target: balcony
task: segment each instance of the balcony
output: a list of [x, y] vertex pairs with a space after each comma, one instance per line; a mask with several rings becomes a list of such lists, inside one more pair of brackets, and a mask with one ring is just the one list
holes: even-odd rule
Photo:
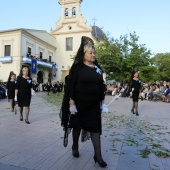
[[[36, 59], [37, 61], [37, 65], [38, 65], [50, 68], [52, 69], [53, 63], [52, 62], [48, 62], [47, 59], [42, 60], [44, 59]], [[25, 63], [31, 64], [32, 60], [32, 58], [28, 56], [23, 56], [22, 58], [22, 62]], [[58, 69], [57, 65], [56, 68]]]
[[1, 56], [0, 58], [0, 62], [5, 63], [11, 63], [12, 61], [12, 56]]

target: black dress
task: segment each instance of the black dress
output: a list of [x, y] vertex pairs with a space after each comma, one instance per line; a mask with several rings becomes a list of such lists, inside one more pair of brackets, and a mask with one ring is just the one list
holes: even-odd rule
[[[80, 126], [83, 129], [92, 132], [97, 132], [101, 133], [101, 111], [100, 107], [102, 100], [104, 100], [103, 82], [103, 78], [102, 74], [96, 72], [96, 68], [93, 68], [86, 65], [83, 65], [81, 69], [77, 72], [75, 72], [73, 78], [71, 86], [70, 91], [69, 97], [74, 100], [78, 111], [77, 116]], [[77, 122], [76, 125], [77, 127]]]
[[17, 79], [17, 84], [16, 89], [18, 89], [18, 93], [17, 97], [18, 101], [18, 106], [21, 107], [25, 107], [23, 106], [27, 107], [30, 106], [31, 98], [31, 94], [32, 82], [32, 78], [30, 78], [26, 79], [20, 76], [18, 76]]
[[8, 81], [6, 87], [8, 89], [8, 93], [7, 96], [8, 94], [8, 99], [14, 99], [15, 95], [15, 89], [17, 81]]
[[135, 88], [134, 89], [132, 93], [132, 96], [133, 102], [138, 102], [139, 95], [141, 84], [140, 80], [134, 80], [133, 78], [132, 83], [132, 84], [131, 88]]

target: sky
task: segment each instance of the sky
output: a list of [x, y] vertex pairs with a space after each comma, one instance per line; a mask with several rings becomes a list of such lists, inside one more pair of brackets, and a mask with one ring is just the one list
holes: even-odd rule
[[[109, 33], [110, 37], [118, 38], [122, 35], [128, 34], [135, 31], [140, 38], [140, 44], [146, 44], [146, 47], [151, 50], [153, 54], [170, 52], [170, 0], [83, 0], [81, 7], [81, 12], [83, 16], [87, 19], [87, 27], [93, 24], [93, 18], [96, 18], [96, 25], [101, 28], [102, 28], [105, 33]], [[51, 28], [54, 29], [56, 28], [55, 23], [58, 21], [61, 14], [61, 7], [57, 0], [1, 0], [0, 9], [0, 30], [4, 30], [20, 28], [27, 28], [32, 29], [45, 30], [49, 32]]]

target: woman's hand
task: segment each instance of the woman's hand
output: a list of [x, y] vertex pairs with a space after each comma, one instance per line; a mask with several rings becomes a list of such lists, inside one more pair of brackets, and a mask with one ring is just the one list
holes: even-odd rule
[[74, 115], [77, 113], [77, 109], [75, 105], [70, 105], [70, 108], [69, 109], [71, 114]]
[[107, 106], [104, 102], [101, 106], [102, 113], [108, 113], [109, 111], [108, 107]]
[[70, 99], [69, 103], [70, 107], [71, 105], [75, 105], [75, 104], [74, 100]]
[[14, 101], [18, 102], [17, 101], [17, 96], [15, 96]]

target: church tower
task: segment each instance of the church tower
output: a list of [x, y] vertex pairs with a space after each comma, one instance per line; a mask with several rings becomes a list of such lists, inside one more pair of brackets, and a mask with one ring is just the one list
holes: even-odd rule
[[53, 35], [61, 29], [66, 28], [63, 30], [68, 31], [66, 30], [72, 31], [72, 28], [75, 32], [75, 26], [82, 30], [83, 29], [87, 31], [91, 31], [91, 28], [87, 28], [86, 25], [86, 20], [82, 15], [80, 10], [80, 6], [82, 2], [82, 0], [59, 0], [59, 4], [61, 5], [61, 15], [59, 21], [57, 21], [56, 25], [56, 29], [53, 31], [52, 32]]
[[56, 53], [57, 59], [56, 57], [56, 62], [58, 66], [57, 76], [57, 80], [62, 81], [64, 81], [65, 76], [69, 74], [69, 70], [73, 62], [73, 58], [76, 54], [80, 45], [82, 35], [83, 36], [87, 36], [93, 39], [94, 39], [93, 35], [92, 34], [92, 27], [86, 27], [86, 19], [82, 16], [80, 7], [82, 2], [82, 0], [58, 0], [58, 1], [61, 6], [61, 14], [60, 18], [56, 23], [56, 28], [50, 32], [56, 39], [56, 43], [57, 49]]
[[81, 16], [80, 7], [82, 0], [59, 0], [59, 5], [60, 3], [62, 11], [61, 14], [61, 20], [65, 22], [73, 22], [75, 21], [80, 22], [80, 18], [81, 18], [84, 25], [85, 27], [86, 22], [85, 18], [84, 18]]

